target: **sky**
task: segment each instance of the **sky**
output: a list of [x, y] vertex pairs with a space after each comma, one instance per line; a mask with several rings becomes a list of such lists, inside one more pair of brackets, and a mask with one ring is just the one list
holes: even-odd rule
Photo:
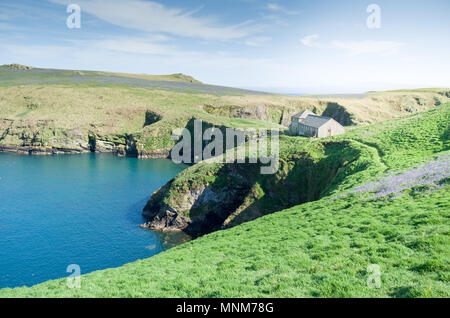
[[[119, 72], [143, 74], [163, 74], [182, 73], [190, 75], [205, 83], [293, 94], [350, 93], [405, 88], [450, 87], [450, 0], [339, 0], [163, 0], [0, 0], [0, 64], [18, 63], [35, 67]], [[76, 4], [80, 9], [80, 28], [68, 28], [77, 21], [67, 9], [69, 4]]]

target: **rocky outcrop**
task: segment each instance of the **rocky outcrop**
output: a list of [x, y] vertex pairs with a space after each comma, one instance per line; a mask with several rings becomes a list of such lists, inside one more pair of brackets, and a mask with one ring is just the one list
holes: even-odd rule
[[450, 98], [450, 90], [443, 90], [439, 92], [438, 93], [438, 94], [447, 98]]
[[103, 153], [112, 153], [122, 156], [136, 157], [145, 159], [150, 158], [168, 158], [170, 149], [154, 150], [146, 150], [141, 146], [138, 138], [131, 134], [102, 135], [93, 131], [85, 132], [79, 129], [64, 129], [56, 128], [52, 120], [46, 120], [30, 121], [22, 120], [0, 119], [0, 152], [13, 152], [21, 154], [40, 155], [74, 154], [94, 152]]
[[301, 111], [307, 109], [316, 113], [324, 116], [333, 118], [345, 126], [349, 126], [354, 124], [351, 119], [352, 115], [347, 112], [345, 108], [335, 103], [318, 101], [314, 104], [308, 104], [297, 106], [284, 106], [264, 105], [246, 106], [228, 105], [222, 106], [204, 105], [203, 109], [209, 113], [232, 118], [251, 119], [255, 119], [273, 123], [289, 127], [291, 121], [291, 117]]
[[307, 152], [293, 154], [281, 159], [277, 173], [273, 175], [261, 175], [259, 164], [221, 164], [201, 163], [186, 170], [152, 195], [142, 213], [149, 221], [141, 227], [154, 230], [169, 231], [184, 231], [193, 236], [197, 236], [217, 230], [237, 225], [270, 213], [288, 208], [292, 206], [318, 199], [339, 182], [341, 176], [348, 172], [349, 166], [359, 157], [359, 151], [349, 142], [324, 142], [318, 144], [318, 149], [325, 155], [319, 159], [315, 159]]
[[89, 151], [78, 149], [61, 148], [51, 147], [28, 146], [4, 146], [0, 145], [0, 152], [12, 152], [20, 154], [31, 155], [47, 155], [70, 154], [75, 154], [86, 153]]
[[189, 234], [194, 236], [220, 229], [225, 221], [233, 211], [237, 209], [251, 188], [251, 183], [237, 170], [235, 165], [224, 165], [215, 174], [214, 178], [206, 178], [210, 181], [192, 183], [190, 187], [183, 189], [183, 185], [178, 184], [176, 180], [172, 180], [165, 186], [154, 193], [144, 209], [143, 215], [151, 221], [141, 226], [152, 230], [169, 231], [184, 231]]
[[426, 92], [403, 92], [377, 93], [363, 94], [357, 97], [347, 96], [308, 96], [291, 98], [287, 97], [271, 102], [263, 99], [259, 104], [257, 100], [244, 101], [243, 104], [236, 103], [232, 104], [206, 104], [202, 106], [203, 110], [211, 114], [234, 118], [255, 119], [274, 123], [289, 127], [292, 116], [304, 110], [309, 110], [319, 115], [332, 118], [344, 126], [373, 123], [378, 121], [396, 116], [428, 110], [449, 101], [450, 92], [446, 90]]
[[30, 70], [34, 68], [30, 66], [27, 66], [19, 64], [7, 64], [9, 65], [4, 65], [0, 66], [1, 68], [17, 70]]
[[81, 153], [89, 151], [89, 142], [78, 130], [67, 130], [55, 128], [51, 120], [38, 120], [33, 122], [18, 120], [0, 119], [0, 151], [6, 151], [22, 153], [37, 154]]

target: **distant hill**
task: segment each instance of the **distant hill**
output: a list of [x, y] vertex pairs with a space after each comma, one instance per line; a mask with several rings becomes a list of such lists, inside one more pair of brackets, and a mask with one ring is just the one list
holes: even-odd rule
[[202, 82], [197, 80], [191, 76], [180, 73], [167, 75], [159, 75], [137, 74], [122, 73], [108, 72], [98, 72], [98, 74], [112, 75], [117, 76], [133, 78], [150, 80], [161, 81], [168, 81], [183, 82], [197, 84], [203, 84]]
[[213, 85], [204, 84], [191, 76], [180, 73], [164, 75], [130, 74], [126, 73], [95, 71], [79, 70], [48, 69], [38, 68], [16, 64], [4, 65], [0, 67], [0, 87], [5, 86], [12, 86], [36, 84], [53, 85], [63, 84], [66, 85], [86, 85], [94, 87], [101, 86], [145, 87], [148, 88], [156, 88], [173, 91], [178, 91], [194, 93], [202, 93], [226, 95], [266, 95], [267, 93], [243, 89]]
[[[134, 74], [113, 72], [91, 71], [85, 71], [75, 70], [71, 71], [67, 70], [60, 70], [54, 69], [53, 71], [58, 72], [58, 71], [71, 72], [75, 75], [90, 75], [94, 74], [114, 76], [133, 78], [160, 81], [170, 81], [183, 82], [197, 84], [204, 84], [191, 76], [180, 73], [167, 75], [156, 75], [138, 74]], [[19, 70], [31, 70], [35, 69], [43, 71], [52, 71], [51, 69], [44, 69], [36, 68], [29, 66], [18, 64], [6, 64], [0, 66], [0, 69]]]
[[387, 120], [408, 114], [426, 111], [450, 101], [450, 89], [438, 89], [415, 91], [375, 92], [357, 96], [291, 96], [213, 85], [206, 85], [185, 74], [159, 75], [145, 75], [76, 70], [42, 69], [16, 64], [0, 66], [0, 150], [22, 152], [47, 153], [105, 151], [140, 157], [166, 157], [174, 144], [171, 135], [173, 129], [187, 126], [193, 117], [213, 125], [238, 128], [277, 127], [284, 129], [289, 126], [292, 115], [306, 109], [317, 114], [333, 118], [345, 126], [360, 126]]

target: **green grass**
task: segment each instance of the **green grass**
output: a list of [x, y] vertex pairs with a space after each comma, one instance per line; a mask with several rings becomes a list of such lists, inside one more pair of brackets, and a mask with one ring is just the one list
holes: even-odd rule
[[[403, 89], [387, 91], [390, 92], [426, 92], [439, 92], [447, 90], [444, 88], [420, 88], [416, 89]], [[369, 92], [372, 93], [379, 93], [377, 92]]]
[[[324, 112], [331, 105], [343, 110], [359, 125], [383, 121], [375, 125], [349, 128], [345, 135], [312, 141], [306, 138], [281, 136], [282, 171], [278, 176], [289, 182], [276, 190], [272, 179], [249, 175], [254, 185], [248, 202], [267, 212], [282, 210], [283, 200], [292, 192], [297, 194], [310, 188], [314, 178], [323, 180], [329, 173], [328, 168], [337, 164], [341, 169], [335, 178], [320, 186], [323, 191], [318, 201], [300, 204], [224, 231], [216, 232], [153, 257], [117, 268], [88, 274], [82, 278], [83, 286], [80, 290], [67, 289], [64, 279], [44, 283], [31, 288], [7, 289], [0, 291], [0, 296], [9, 297], [429, 297], [449, 297], [449, 185], [434, 194], [412, 195], [408, 193], [392, 201], [368, 201], [351, 194], [331, 202], [329, 198], [397, 170], [408, 169], [450, 149], [449, 133], [450, 111], [448, 89], [427, 89], [369, 93], [365, 98], [333, 98], [290, 97], [279, 95], [244, 95], [234, 90], [208, 93], [186, 88], [134, 87], [109, 84], [99, 86], [97, 81], [103, 74], [90, 71], [65, 71], [60, 73], [26, 72], [13, 73], [0, 69], [0, 145], [20, 145], [23, 137], [34, 138], [40, 147], [74, 147], [93, 133], [105, 140], [124, 144], [126, 138], [133, 137], [140, 151], [168, 150], [175, 144], [170, 135], [173, 129], [186, 126], [193, 117], [217, 126], [240, 128], [277, 128], [281, 120], [285, 126], [291, 115], [306, 108]], [[222, 187], [232, 180], [219, 174], [221, 165], [201, 165], [188, 168], [174, 180], [182, 192], [207, 183]], [[371, 264], [381, 265], [382, 285], [380, 289], [367, 288], [367, 266]], [[177, 74], [165, 76], [122, 74], [108, 74], [121, 77], [152, 80], [191, 81], [190, 77]], [[161, 116], [161, 120], [145, 127], [146, 111], [152, 111]], [[90, 76], [93, 80], [80, 83], [72, 82], [74, 76]], [[173, 190], [166, 199], [176, 201], [179, 192]], [[292, 163], [303, 160], [310, 165], [297, 167]], [[408, 116], [403, 116], [410, 111], [429, 111]], [[275, 190], [279, 200], [274, 200], [269, 194]], [[206, 211], [192, 211], [200, 215]]]
[[[113, 87], [92, 87], [88, 85], [81, 87], [66, 86], [58, 84], [43, 87], [39, 85], [17, 86], [0, 88], [0, 131], [10, 130], [8, 138], [0, 141], [4, 145], [14, 145], [23, 143], [21, 138], [23, 127], [27, 126], [26, 132], [30, 134], [36, 134], [40, 137], [38, 146], [59, 146], [64, 145], [65, 139], [55, 138], [44, 131], [59, 130], [65, 130], [69, 139], [75, 141], [79, 138], [79, 134], [72, 134], [74, 129], [86, 137], [92, 132], [103, 137], [113, 139], [128, 134], [133, 135], [144, 151], [151, 151], [163, 149], [168, 150], [175, 144], [170, 137], [173, 129], [185, 127], [189, 120], [193, 117], [219, 125], [225, 125], [229, 127], [245, 127], [268, 128], [280, 126], [259, 120], [222, 117], [213, 115], [206, 112], [198, 106], [208, 102], [221, 100], [216, 96], [170, 92], [156, 89]], [[144, 127], [147, 110], [157, 113], [162, 117], [161, 121], [148, 126]], [[2, 117], [11, 120], [5, 123], [1, 122]], [[44, 125], [38, 121], [46, 121]], [[12, 126], [8, 127], [12, 120]]]
[[[256, 128], [279, 127], [280, 121], [286, 128], [289, 124], [290, 116], [304, 109], [313, 109], [319, 113], [348, 117], [356, 124], [367, 124], [402, 116], [409, 111], [424, 111], [449, 101], [448, 89], [434, 89], [421, 91], [376, 93], [361, 99], [296, 97], [279, 95], [246, 95], [250, 92], [230, 88], [219, 91], [210, 90], [211, 86], [195, 82], [190, 86], [191, 77], [180, 74], [163, 76], [105, 73], [93, 71], [81, 71], [34, 69], [30, 71], [9, 70], [5, 67], [0, 67], [0, 131], [6, 131], [9, 127], [12, 134], [6, 140], [0, 140], [0, 144], [8, 146], [22, 144], [20, 137], [24, 126], [29, 126], [28, 133], [46, 136], [45, 132], [41, 135], [38, 121], [46, 120], [46, 130], [66, 130], [70, 145], [76, 145], [80, 135], [71, 133], [75, 128], [85, 137], [92, 133], [109, 138], [120, 137], [127, 133], [135, 136], [142, 151], [170, 150], [173, 143], [168, 137], [174, 128], [183, 127], [193, 116], [214, 124], [237, 128], [258, 127]], [[188, 82], [189, 86], [171, 87], [139, 87], [133, 81], [143, 80], [157, 84], [159, 80], [174, 82], [174, 86]], [[60, 147], [64, 145], [65, 140], [54, 138], [43, 138], [36, 146]], [[146, 110], [157, 113], [162, 116], [161, 122], [144, 127]], [[14, 121], [11, 127], [6, 126], [1, 122], [3, 118]], [[108, 83], [111, 78], [120, 80]], [[165, 138], [158, 137], [165, 134]]]
[[[158, 206], [157, 199], [184, 216], [192, 218], [205, 217], [205, 210], [228, 210], [227, 202], [213, 202], [192, 210], [187, 210], [185, 202], [190, 198], [192, 191], [202, 191], [206, 187], [210, 187], [217, 193], [221, 193], [223, 189], [218, 179], [223, 178], [228, 188], [240, 188], [240, 197], [234, 197], [234, 204], [240, 206], [225, 223], [235, 225], [278, 210], [317, 199], [322, 196], [331, 194], [354, 187], [383, 174], [410, 167], [427, 159], [434, 154], [450, 149], [446, 131], [450, 120], [447, 104], [425, 114], [415, 115], [371, 126], [357, 128], [344, 135], [330, 138], [311, 140], [304, 138], [282, 136], [280, 140], [280, 164], [276, 175], [260, 175], [258, 166], [237, 164], [230, 168], [226, 164], [217, 164], [203, 163], [186, 170], [176, 177], [167, 189], [159, 193], [151, 206]], [[243, 179], [232, 178], [231, 169]]]
[[[1, 297], [450, 297], [450, 193], [448, 185], [435, 192], [412, 195], [408, 192], [393, 200], [367, 200], [355, 195], [348, 195], [332, 201], [328, 195], [319, 200], [292, 207], [237, 226], [230, 229], [213, 233], [171, 249], [149, 259], [139, 261], [117, 268], [100, 271], [82, 276], [82, 289], [68, 289], [65, 279], [51, 281], [29, 288], [5, 289], [0, 291]], [[320, 144], [332, 141], [340, 143], [346, 141], [360, 149], [360, 156], [335, 183], [329, 194], [333, 195], [381, 177], [386, 172], [409, 168], [417, 163], [431, 160], [435, 155], [449, 150], [450, 103], [431, 111], [353, 130], [345, 135], [318, 141], [311, 141], [301, 138], [286, 138], [283, 142], [284, 155], [310, 150], [313, 156], [321, 157]], [[368, 268], [372, 264], [379, 265], [381, 270], [381, 287], [372, 289], [367, 286]], [[194, 166], [181, 176], [187, 183], [195, 175], [201, 174], [214, 178], [216, 166], [205, 172]]]
[[[423, 158], [442, 151], [450, 150], [449, 128], [450, 118], [449, 104], [444, 104], [437, 108], [424, 114], [417, 114], [408, 116], [395, 120], [384, 122], [363, 128], [353, 130], [347, 133], [344, 138], [348, 138], [358, 141], [376, 149], [383, 162], [391, 169], [401, 169], [419, 162]], [[344, 137], [339, 136], [334, 139], [340, 139]]]
[[[0, 291], [0, 296], [17, 297], [449, 297], [449, 232], [448, 225], [450, 196], [448, 189], [413, 200], [408, 196], [388, 203], [372, 202], [361, 202], [350, 198], [340, 199], [331, 204], [326, 200], [310, 203], [264, 217], [228, 230], [214, 233], [178, 247], [146, 260], [138, 261], [119, 268], [96, 272], [82, 277], [82, 288], [78, 290], [67, 289], [65, 279], [48, 282], [31, 288]], [[371, 264], [378, 264], [381, 268], [381, 289], [371, 289], [367, 287], [367, 267]]]

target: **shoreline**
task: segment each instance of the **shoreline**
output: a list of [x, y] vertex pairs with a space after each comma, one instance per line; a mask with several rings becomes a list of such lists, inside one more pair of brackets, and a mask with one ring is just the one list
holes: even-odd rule
[[45, 147], [23, 146], [7, 146], [0, 146], [0, 153], [12, 153], [20, 155], [29, 156], [42, 156], [65, 155], [72, 155], [92, 153], [109, 153], [119, 157], [125, 157], [143, 159], [170, 159], [170, 150], [161, 150], [149, 152], [129, 153], [119, 150], [98, 150], [94, 151], [87, 149], [61, 148], [63, 147]]

